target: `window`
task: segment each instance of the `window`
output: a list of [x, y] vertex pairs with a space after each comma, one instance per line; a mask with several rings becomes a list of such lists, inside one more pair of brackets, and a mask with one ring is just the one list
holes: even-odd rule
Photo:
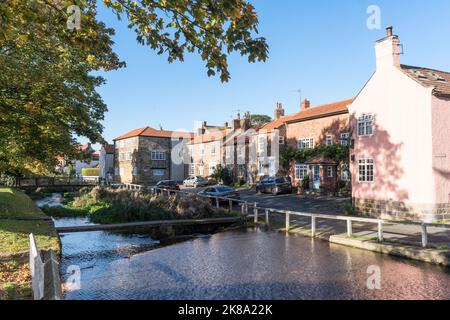
[[344, 181], [350, 181], [350, 174], [349, 170], [348, 165], [344, 164], [343, 166], [342, 164], [341, 171], [341, 180]]
[[166, 160], [166, 153], [163, 151], [151, 151], [151, 160], [156, 161], [162, 161]]
[[189, 175], [194, 175], [195, 173], [195, 164], [190, 164], [189, 167]]
[[210, 147], [210, 153], [212, 156], [216, 154], [216, 147], [214, 143], [212, 143]]
[[197, 167], [198, 175], [203, 176], [204, 174], [204, 166], [202, 165], [200, 165]]
[[332, 166], [328, 166], [327, 169], [327, 176], [328, 178], [332, 178], [333, 176], [333, 168]]
[[164, 176], [165, 174], [165, 169], [153, 169], [153, 175], [156, 176]]
[[124, 161], [124, 153], [119, 153], [119, 161]]
[[285, 137], [283, 136], [279, 136], [279, 143], [280, 145], [284, 145], [285, 143]]
[[368, 115], [362, 115], [362, 116], [358, 118], [358, 135], [361, 136], [369, 136], [373, 134], [373, 116], [370, 114], [366, 114]]
[[298, 180], [302, 180], [307, 176], [308, 172], [308, 166], [303, 164], [296, 164], [295, 167], [295, 179]]
[[325, 138], [325, 144], [327, 145], [331, 145], [333, 142], [333, 140], [331, 135], [327, 135]]
[[359, 182], [373, 182], [374, 180], [374, 163], [373, 159], [360, 159], [359, 162]]
[[126, 159], [124, 160], [128, 161], [132, 160], [132, 153], [130, 152], [126, 152], [126, 157], [125, 155]]
[[241, 178], [245, 176], [246, 166], [245, 164], [238, 164], [237, 167], [237, 176]]
[[300, 138], [298, 142], [298, 149], [302, 150], [303, 149], [307, 149], [314, 148], [314, 139], [312, 138]]
[[349, 142], [350, 137], [350, 133], [346, 132], [347, 133], [341, 133], [340, 136], [340, 144], [343, 146], [347, 146]]
[[265, 152], [265, 145], [266, 141], [265, 137], [259, 137], [258, 140], [258, 149], [261, 154], [264, 150]]

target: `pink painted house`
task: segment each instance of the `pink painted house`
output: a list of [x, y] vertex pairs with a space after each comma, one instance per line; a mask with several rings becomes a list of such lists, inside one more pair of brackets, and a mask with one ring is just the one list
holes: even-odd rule
[[375, 46], [376, 58], [376, 71], [349, 107], [352, 131], [351, 152], [352, 196], [354, 205], [360, 213], [372, 216], [393, 219], [412, 219], [426, 222], [442, 219], [445, 215], [450, 216], [450, 73], [432, 69], [402, 65], [400, 61], [402, 49], [398, 36], [393, 35], [392, 27], [388, 27], [386, 37], [378, 41]]

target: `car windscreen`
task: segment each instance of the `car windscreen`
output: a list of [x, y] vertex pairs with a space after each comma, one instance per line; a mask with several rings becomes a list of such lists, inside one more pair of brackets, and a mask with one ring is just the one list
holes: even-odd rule
[[228, 187], [216, 187], [216, 190], [219, 192], [229, 192], [234, 191], [232, 188]]
[[276, 183], [285, 183], [286, 181], [286, 179], [284, 178], [277, 178], [276, 181]]

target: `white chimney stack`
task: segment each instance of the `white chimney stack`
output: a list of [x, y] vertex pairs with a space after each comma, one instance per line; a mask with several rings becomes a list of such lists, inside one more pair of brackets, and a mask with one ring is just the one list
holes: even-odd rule
[[400, 67], [400, 57], [401, 51], [398, 36], [393, 34], [393, 28], [394, 27], [390, 26], [385, 29], [387, 34], [385, 38], [378, 40], [375, 46], [376, 56], [376, 64], [377, 70], [394, 67]]

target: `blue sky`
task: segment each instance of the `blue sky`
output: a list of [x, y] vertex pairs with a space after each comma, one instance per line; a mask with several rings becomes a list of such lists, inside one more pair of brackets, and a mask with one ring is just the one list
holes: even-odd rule
[[[269, 60], [265, 63], [249, 64], [244, 56], [232, 55], [229, 62], [232, 80], [224, 84], [216, 77], [208, 78], [204, 64], [197, 55], [187, 54], [183, 63], [168, 64], [165, 55], [160, 56], [147, 47], [137, 44], [134, 33], [128, 29], [126, 21], [118, 21], [109, 10], [99, 5], [99, 19], [116, 30], [114, 49], [127, 64], [127, 68], [102, 74], [108, 82], [98, 90], [109, 108], [104, 121], [104, 136], [108, 141], [133, 129], [149, 125], [158, 128], [160, 124], [167, 130], [193, 130], [195, 121], [205, 120], [212, 124], [222, 124], [226, 121], [230, 121], [237, 111], [272, 115], [276, 102], [282, 102], [287, 113], [299, 112], [299, 91], [315, 105], [345, 99], [356, 95], [375, 70], [374, 42], [385, 35], [384, 26], [393, 25], [403, 44], [405, 53], [402, 57], [402, 63], [435, 68], [450, 71], [450, 0], [373, 0], [369, 1], [361, 0], [249, 0], [255, 5], [260, 21], [260, 35], [266, 37], [270, 48]], [[366, 25], [368, 5], [376, 4], [381, 8], [382, 30], [369, 30]]]

